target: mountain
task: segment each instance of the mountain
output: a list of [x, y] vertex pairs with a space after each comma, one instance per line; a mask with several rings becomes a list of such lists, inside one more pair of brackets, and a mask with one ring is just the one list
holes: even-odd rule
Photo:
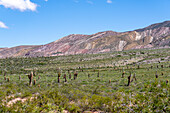
[[133, 49], [151, 48], [158, 47], [170, 46], [170, 21], [164, 21], [166, 22], [158, 23], [154, 24], [142, 29], [138, 29], [133, 31], [123, 32], [119, 32], [109, 31], [101, 32], [94, 34], [90, 35], [72, 34], [55, 41], [48, 44], [36, 46], [19, 46], [11, 48], [0, 48], [0, 58], [8, 57], [29, 56], [33, 56], [31, 57], [38, 56], [51, 56], [64, 55], [73, 54], [94, 53], [106, 52], [115, 51], [119, 51]]

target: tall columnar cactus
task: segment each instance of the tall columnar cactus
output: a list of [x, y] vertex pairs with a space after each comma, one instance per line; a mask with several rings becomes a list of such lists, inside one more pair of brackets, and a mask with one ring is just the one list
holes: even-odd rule
[[58, 74], [58, 83], [60, 83], [60, 78], [61, 74], [59, 72]]
[[166, 84], [170, 83], [169, 82], [169, 80], [166, 80]]
[[7, 79], [7, 82], [11, 81], [10, 80], [9, 76]]
[[157, 79], [158, 77], [157, 70], [155, 76]]
[[64, 77], [66, 83], [67, 81], [66, 74], [64, 74]]
[[29, 85], [32, 86], [33, 73], [32, 71], [28, 76], [29, 80]]
[[128, 82], [127, 86], [130, 86], [131, 78], [131, 72], [130, 75], [128, 77]]
[[136, 76], [136, 72], [133, 76], [132, 80], [130, 81], [133, 82], [133, 80], [137, 81]]
[[78, 73], [76, 71], [74, 74], [74, 81], [77, 77]]
[[69, 79], [71, 79], [71, 73], [69, 73]]
[[33, 85], [36, 85], [36, 79], [34, 79]]
[[111, 80], [109, 80], [109, 85], [111, 82]]
[[100, 75], [99, 70], [97, 76], [98, 78]]

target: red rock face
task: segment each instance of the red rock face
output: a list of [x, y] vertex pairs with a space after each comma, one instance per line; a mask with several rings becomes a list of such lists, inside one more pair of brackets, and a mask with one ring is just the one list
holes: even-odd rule
[[169, 48], [170, 42], [170, 21], [167, 21], [162, 23], [154, 24], [145, 28], [127, 32], [120, 33], [118, 32], [108, 31], [96, 33], [97, 34], [87, 35], [73, 34], [62, 38], [49, 44], [37, 46], [21, 46], [10, 48], [0, 48], [0, 58], [8, 57], [27, 56], [33, 56], [31, 57], [38, 56], [54, 56], [63, 55], [76, 54], [95, 53], [106, 52], [115, 51], [119, 51], [131, 49], [136, 49], [149, 48], [163, 46], [168, 46]]

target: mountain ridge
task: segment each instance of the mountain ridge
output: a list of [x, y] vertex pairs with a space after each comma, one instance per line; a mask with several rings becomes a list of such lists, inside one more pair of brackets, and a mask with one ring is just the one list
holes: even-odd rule
[[144, 28], [138, 29], [131, 31], [124, 32], [106, 31], [100, 32], [93, 34], [89, 35], [77, 34], [73, 34], [66, 36], [48, 44], [31, 46], [28, 45], [24, 46], [18, 46], [10, 48], [0, 48], [0, 58], [11, 57], [22, 57], [27, 56], [31, 57], [40, 56], [54, 56], [63, 55], [91, 53], [109, 52], [114, 51], [119, 51], [133, 49], [151, 48], [158, 47], [170, 46], [170, 21], [165, 21], [165, 22], [153, 24]]

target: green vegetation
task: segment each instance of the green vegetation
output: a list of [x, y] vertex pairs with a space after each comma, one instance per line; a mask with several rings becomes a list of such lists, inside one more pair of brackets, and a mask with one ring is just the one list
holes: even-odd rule
[[48, 57], [26, 58], [12, 58], [0, 59], [0, 113], [13, 112], [20, 112], [24, 113], [37, 112], [51, 112], [49, 113], [67, 111], [75, 113], [77, 112], [92, 111], [115, 112], [169, 112], [170, 110], [170, 94], [169, 96], [170, 87], [169, 83], [170, 77], [170, 49], [157, 49], [153, 50], [135, 50], [119, 52], [97, 54], [75, 55], [64, 56]]

